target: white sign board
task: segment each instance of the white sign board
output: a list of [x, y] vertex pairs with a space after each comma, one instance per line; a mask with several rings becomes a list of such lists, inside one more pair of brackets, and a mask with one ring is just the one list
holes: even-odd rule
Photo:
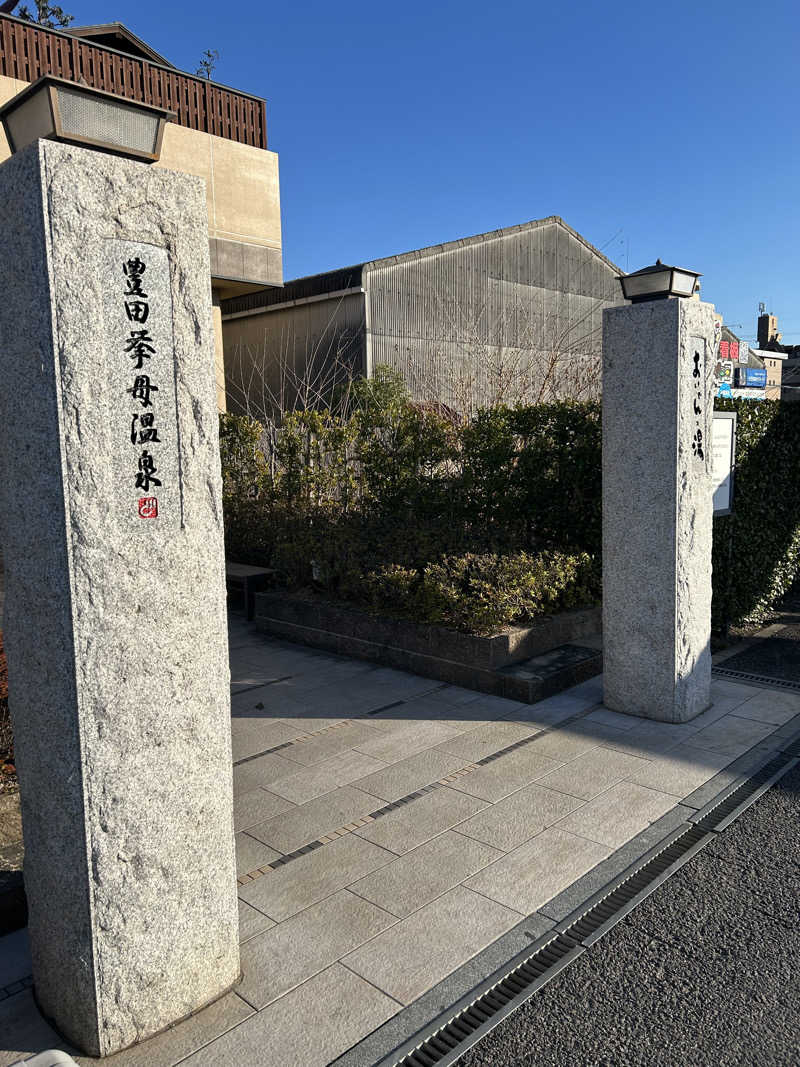
[[712, 431], [712, 472], [713, 494], [713, 512], [715, 516], [731, 514], [732, 508], [733, 474], [735, 452], [736, 412], [714, 412]]

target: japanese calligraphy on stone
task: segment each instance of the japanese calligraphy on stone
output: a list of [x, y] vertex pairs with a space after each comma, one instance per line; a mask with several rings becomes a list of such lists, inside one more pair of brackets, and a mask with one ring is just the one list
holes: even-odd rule
[[693, 336], [691, 343], [692, 368], [691, 373], [691, 392], [692, 402], [693, 432], [691, 446], [693, 455], [698, 462], [705, 465], [708, 448], [708, 443], [705, 435], [707, 420], [705, 349], [705, 342], [703, 338]]
[[131, 242], [109, 241], [107, 246], [104, 305], [108, 332], [108, 374], [114, 493], [120, 498], [123, 518], [135, 522], [154, 519], [158, 526], [180, 524], [181, 519], [172, 309], [168, 254], [163, 248]]

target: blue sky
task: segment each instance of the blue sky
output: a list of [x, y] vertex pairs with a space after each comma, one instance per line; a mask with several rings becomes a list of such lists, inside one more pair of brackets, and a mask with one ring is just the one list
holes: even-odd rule
[[544, 4], [506, 0], [359, 5], [316, 0], [290, 4], [163, 3], [141, 0], [135, 5], [62, 0], [78, 24], [121, 20], [182, 69], [195, 70], [204, 48], [220, 50], [215, 80], [267, 97], [270, 148], [280, 153], [285, 275], [287, 279], [551, 215], [558, 214], [623, 268], [636, 269], [659, 258], [703, 272], [703, 298], [712, 301], [744, 338], [753, 337], [759, 300], [777, 314], [786, 341], [800, 344], [800, 175], [799, 104], [800, 9], [795, 0], [702, 0], [654, 5], [581, 1]]

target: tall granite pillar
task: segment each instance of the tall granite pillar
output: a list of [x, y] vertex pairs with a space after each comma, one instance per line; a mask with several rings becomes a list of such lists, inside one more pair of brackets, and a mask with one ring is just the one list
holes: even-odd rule
[[687, 722], [709, 706], [711, 674], [710, 636], [712, 512], [711, 459], [712, 382], [715, 350], [714, 307], [691, 299], [667, 299], [604, 310], [603, 320], [603, 561], [604, 703], [609, 709], [668, 722]]
[[202, 180], [87, 150], [40, 140], [0, 166], [0, 533], [6, 569], [4, 633], [22, 798], [26, 885], [35, 992], [41, 1010], [69, 1040], [91, 1055], [106, 1055], [147, 1037], [223, 994], [239, 977], [232, 806], [229, 692], [220, 479], [205, 189]]

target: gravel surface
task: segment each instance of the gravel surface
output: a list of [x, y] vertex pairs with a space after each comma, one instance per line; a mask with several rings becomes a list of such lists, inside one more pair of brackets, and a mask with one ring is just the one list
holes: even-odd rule
[[778, 1067], [800, 1065], [800, 769], [799, 765], [614, 929], [459, 1060], [459, 1067], [501, 1067], [515, 1065], [574, 1067]]

